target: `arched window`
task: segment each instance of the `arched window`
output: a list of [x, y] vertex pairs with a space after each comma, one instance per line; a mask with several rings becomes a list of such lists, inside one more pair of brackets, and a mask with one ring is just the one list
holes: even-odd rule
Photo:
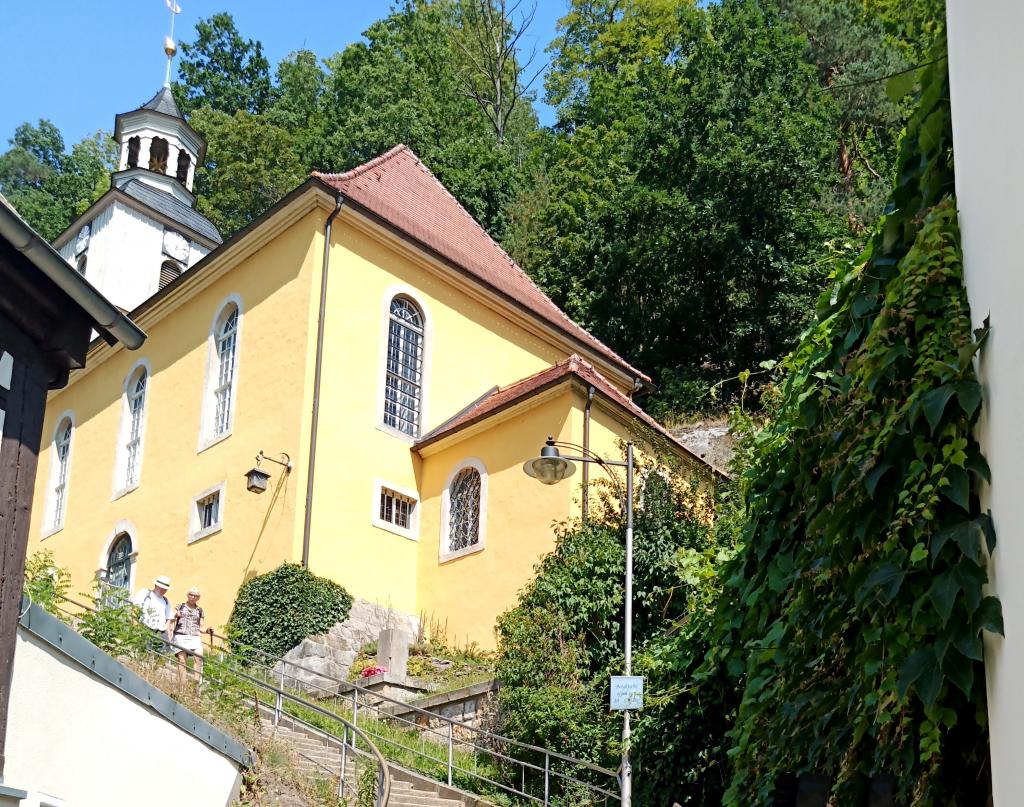
[[442, 562], [483, 549], [486, 523], [488, 478], [486, 470], [480, 460], [468, 459], [456, 467], [449, 479], [442, 497], [442, 519], [439, 558]]
[[134, 136], [128, 139], [128, 146], [127, 167], [129, 169], [138, 167], [138, 160], [140, 148], [140, 136]]
[[241, 321], [240, 301], [234, 296], [223, 306], [214, 320], [211, 330], [207, 382], [202, 411], [202, 424], [199, 450], [231, 433], [235, 403], [239, 340]]
[[86, 272], [87, 262], [87, 253], [82, 253], [79, 257], [77, 261], [76, 268], [79, 274], [85, 276]]
[[48, 520], [48, 526], [50, 530], [60, 529], [64, 523], [67, 499], [71, 444], [73, 429], [73, 423], [70, 417], [65, 417], [60, 422], [55, 433], [53, 458], [51, 467], [50, 516]]
[[177, 180], [184, 184], [187, 181], [188, 173], [191, 161], [189, 154], [183, 149], [178, 151], [176, 174]]
[[180, 264], [173, 260], [168, 259], [163, 262], [160, 269], [159, 284], [159, 288], [162, 289], [182, 274], [182, 268]]
[[126, 533], [122, 533], [115, 538], [108, 554], [106, 569], [106, 581], [109, 586], [128, 590], [131, 580], [132, 542], [130, 536]]
[[150, 144], [149, 169], [150, 170], [163, 174], [167, 173], [168, 153], [168, 144], [165, 139], [158, 137], [153, 137]]
[[125, 405], [121, 435], [120, 453], [122, 458], [119, 464], [121, 472], [119, 482], [115, 487], [120, 490], [126, 490], [137, 485], [140, 477], [142, 458], [142, 444], [144, 433], [145, 410], [148, 373], [144, 365], [130, 373], [125, 385]]
[[391, 300], [386, 363], [384, 414], [384, 424], [413, 437], [419, 435], [422, 391], [424, 330], [424, 320], [420, 309], [410, 300], [403, 296], [396, 296]]

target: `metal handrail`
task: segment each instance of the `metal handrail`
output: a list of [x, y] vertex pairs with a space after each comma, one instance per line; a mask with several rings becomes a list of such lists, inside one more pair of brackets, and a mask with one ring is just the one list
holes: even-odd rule
[[[345, 796], [346, 752], [350, 747], [354, 754], [366, 754], [357, 747], [356, 737], [361, 738], [369, 749], [370, 755], [375, 759], [378, 770], [376, 807], [387, 807], [390, 797], [392, 782], [389, 764], [368, 733], [343, 717], [247, 673], [240, 669], [230, 667], [221, 660], [217, 662], [165, 639], [162, 643], [173, 649], [172, 653], [153, 647], [152, 652], [176, 664], [180, 663], [176, 657], [178, 653], [184, 653], [195, 658], [203, 659], [203, 671], [201, 681], [205, 678], [208, 663], [220, 664], [233, 674], [273, 694], [275, 699], [274, 722], [275, 729], [280, 721], [283, 701], [288, 700], [340, 723], [345, 727], [345, 733], [352, 732], [351, 745], [346, 737], [339, 737], [292, 714], [288, 714], [289, 719], [328, 739], [328, 748], [332, 739], [343, 748], [339, 773], [339, 796]], [[296, 750], [297, 754], [333, 776], [332, 771], [321, 763]], [[94, 608], [64, 597], [64, 600], [78, 607], [95, 612]], [[62, 611], [70, 616], [76, 616], [67, 611]], [[358, 774], [355, 785], [358, 792]], [[260, 704], [257, 696], [257, 711]]]
[[[319, 691], [326, 697], [337, 698], [351, 694], [351, 724], [337, 713], [314, 705], [302, 699], [290, 697], [320, 713], [356, 728], [360, 709], [374, 711], [378, 721], [386, 723], [404, 723], [424, 736], [434, 735], [441, 741], [447, 740], [447, 758], [443, 759], [370, 731], [365, 732], [381, 745], [399, 748], [447, 768], [447, 784], [452, 787], [454, 772], [462, 773], [512, 794], [548, 807], [551, 803], [553, 780], [576, 784], [607, 800], [620, 798], [616, 788], [621, 784], [618, 772], [553, 750], [523, 742], [487, 731], [460, 720], [439, 714], [373, 691], [356, 683], [335, 677], [253, 647], [240, 644], [209, 629], [203, 632], [209, 637], [210, 649], [234, 658], [277, 679], [283, 693], [286, 679], [307, 690]], [[520, 789], [512, 785], [496, 781], [477, 771], [471, 771], [454, 763], [455, 746], [469, 747], [473, 752], [520, 767]], [[560, 762], [590, 771], [610, 780], [604, 786], [585, 781], [553, 767], [552, 762]], [[542, 765], [502, 753], [498, 748], [503, 744], [544, 757]], [[427, 728], [380, 708], [383, 703], [391, 704], [407, 714], [411, 712], [428, 718]], [[543, 777], [543, 797], [526, 792], [526, 770]], [[300, 679], [288, 668], [309, 673], [338, 685], [334, 690]], [[455, 740], [456, 728], [463, 735], [472, 734], [476, 740]], [[430, 719], [447, 726], [447, 730], [429, 728]], [[68, 602], [88, 610], [93, 608], [65, 597]], [[262, 658], [262, 662], [252, 658], [253, 653]], [[214, 648], [214, 639], [219, 641], [220, 647]], [[288, 717], [303, 722], [293, 715]]]

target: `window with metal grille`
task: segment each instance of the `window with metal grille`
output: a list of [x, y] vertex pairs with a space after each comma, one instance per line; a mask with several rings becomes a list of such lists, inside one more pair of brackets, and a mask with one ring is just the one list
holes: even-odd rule
[[125, 471], [124, 484], [125, 489], [138, 483], [141, 454], [141, 444], [144, 413], [146, 396], [147, 372], [145, 368], [141, 368], [133, 380], [129, 382], [127, 390], [127, 415], [128, 419], [125, 448], [125, 460], [124, 467]]
[[480, 473], [474, 468], [465, 468], [460, 471], [452, 482], [449, 491], [449, 533], [448, 538], [449, 552], [456, 552], [474, 545], [478, 543], [480, 533], [481, 479]]
[[213, 391], [214, 401], [213, 436], [217, 437], [225, 434], [231, 429], [232, 417], [233, 392], [237, 352], [238, 318], [238, 307], [232, 304], [222, 315], [222, 320], [216, 334], [216, 384]]
[[382, 487], [380, 491], [380, 497], [379, 516], [380, 520], [406, 530], [411, 529], [413, 512], [416, 505], [416, 500], [386, 488]]
[[106, 581], [109, 586], [127, 589], [130, 583], [132, 544], [130, 536], [126, 534], [122, 534], [115, 539], [108, 554], [108, 559], [106, 571]]
[[199, 531], [209, 530], [219, 524], [220, 516], [220, 491], [215, 492], [200, 499], [196, 503]]
[[51, 513], [51, 527], [58, 528], [63, 525], [66, 505], [67, 487], [70, 448], [73, 428], [71, 420], [66, 418], [58, 428], [55, 443], [54, 485], [52, 492], [53, 507]]
[[159, 279], [159, 288], [162, 289], [182, 274], [182, 268], [176, 261], [170, 260], [166, 260], [161, 264]]
[[413, 437], [419, 435], [422, 385], [424, 328], [422, 312], [408, 298], [397, 296], [391, 301], [386, 362], [384, 413], [384, 424]]

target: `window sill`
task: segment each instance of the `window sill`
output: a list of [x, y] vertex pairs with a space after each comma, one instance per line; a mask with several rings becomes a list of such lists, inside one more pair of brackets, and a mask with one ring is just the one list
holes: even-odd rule
[[391, 523], [374, 517], [371, 522], [372, 526], [387, 532], [404, 538], [414, 542], [418, 542], [418, 528], [404, 529]]
[[478, 543], [457, 551], [448, 553], [442, 553], [439, 557], [439, 563], [441, 564], [483, 551], [485, 547], [483, 543]]
[[189, 536], [187, 542], [189, 545], [197, 542], [209, 537], [222, 531], [222, 523], [218, 523], [218, 524], [211, 526]]
[[232, 429], [230, 429], [222, 434], [212, 438], [210, 438], [201, 442], [197, 450], [197, 454], [202, 453], [208, 449], [222, 442], [230, 437], [232, 433]]
[[420, 437], [412, 435], [382, 423], [376, 423], [376, 429], [384, 433], [396, 438], [409, 445], [414, 444]]
[[64, 529], [64, 525], [62, 522], [60, 525], [54, 526], [46, 529], [42, 532], [40, 540], [44, 540], [61, 531]]
[[115, 501], [130, 493], [139, 487], [139, 483], [137, 481], [131, 485], [114, 492], [111, 498], [111, 501]]

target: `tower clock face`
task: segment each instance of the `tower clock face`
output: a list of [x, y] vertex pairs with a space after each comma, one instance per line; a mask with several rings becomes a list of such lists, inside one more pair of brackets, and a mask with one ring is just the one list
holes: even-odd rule
[[188, 240], [179, 233], [172, 230], [165, 230], [163, 238], [163, 252], [170, 257], [183, 264], [187, 264], [190, 250], [190, 245]]
[[91, 224], [84, 224], [77, 233], [75, 244], [75, 255], [78, 255], [85, 251], [88, 247], [89, 241], [91, 234]]

